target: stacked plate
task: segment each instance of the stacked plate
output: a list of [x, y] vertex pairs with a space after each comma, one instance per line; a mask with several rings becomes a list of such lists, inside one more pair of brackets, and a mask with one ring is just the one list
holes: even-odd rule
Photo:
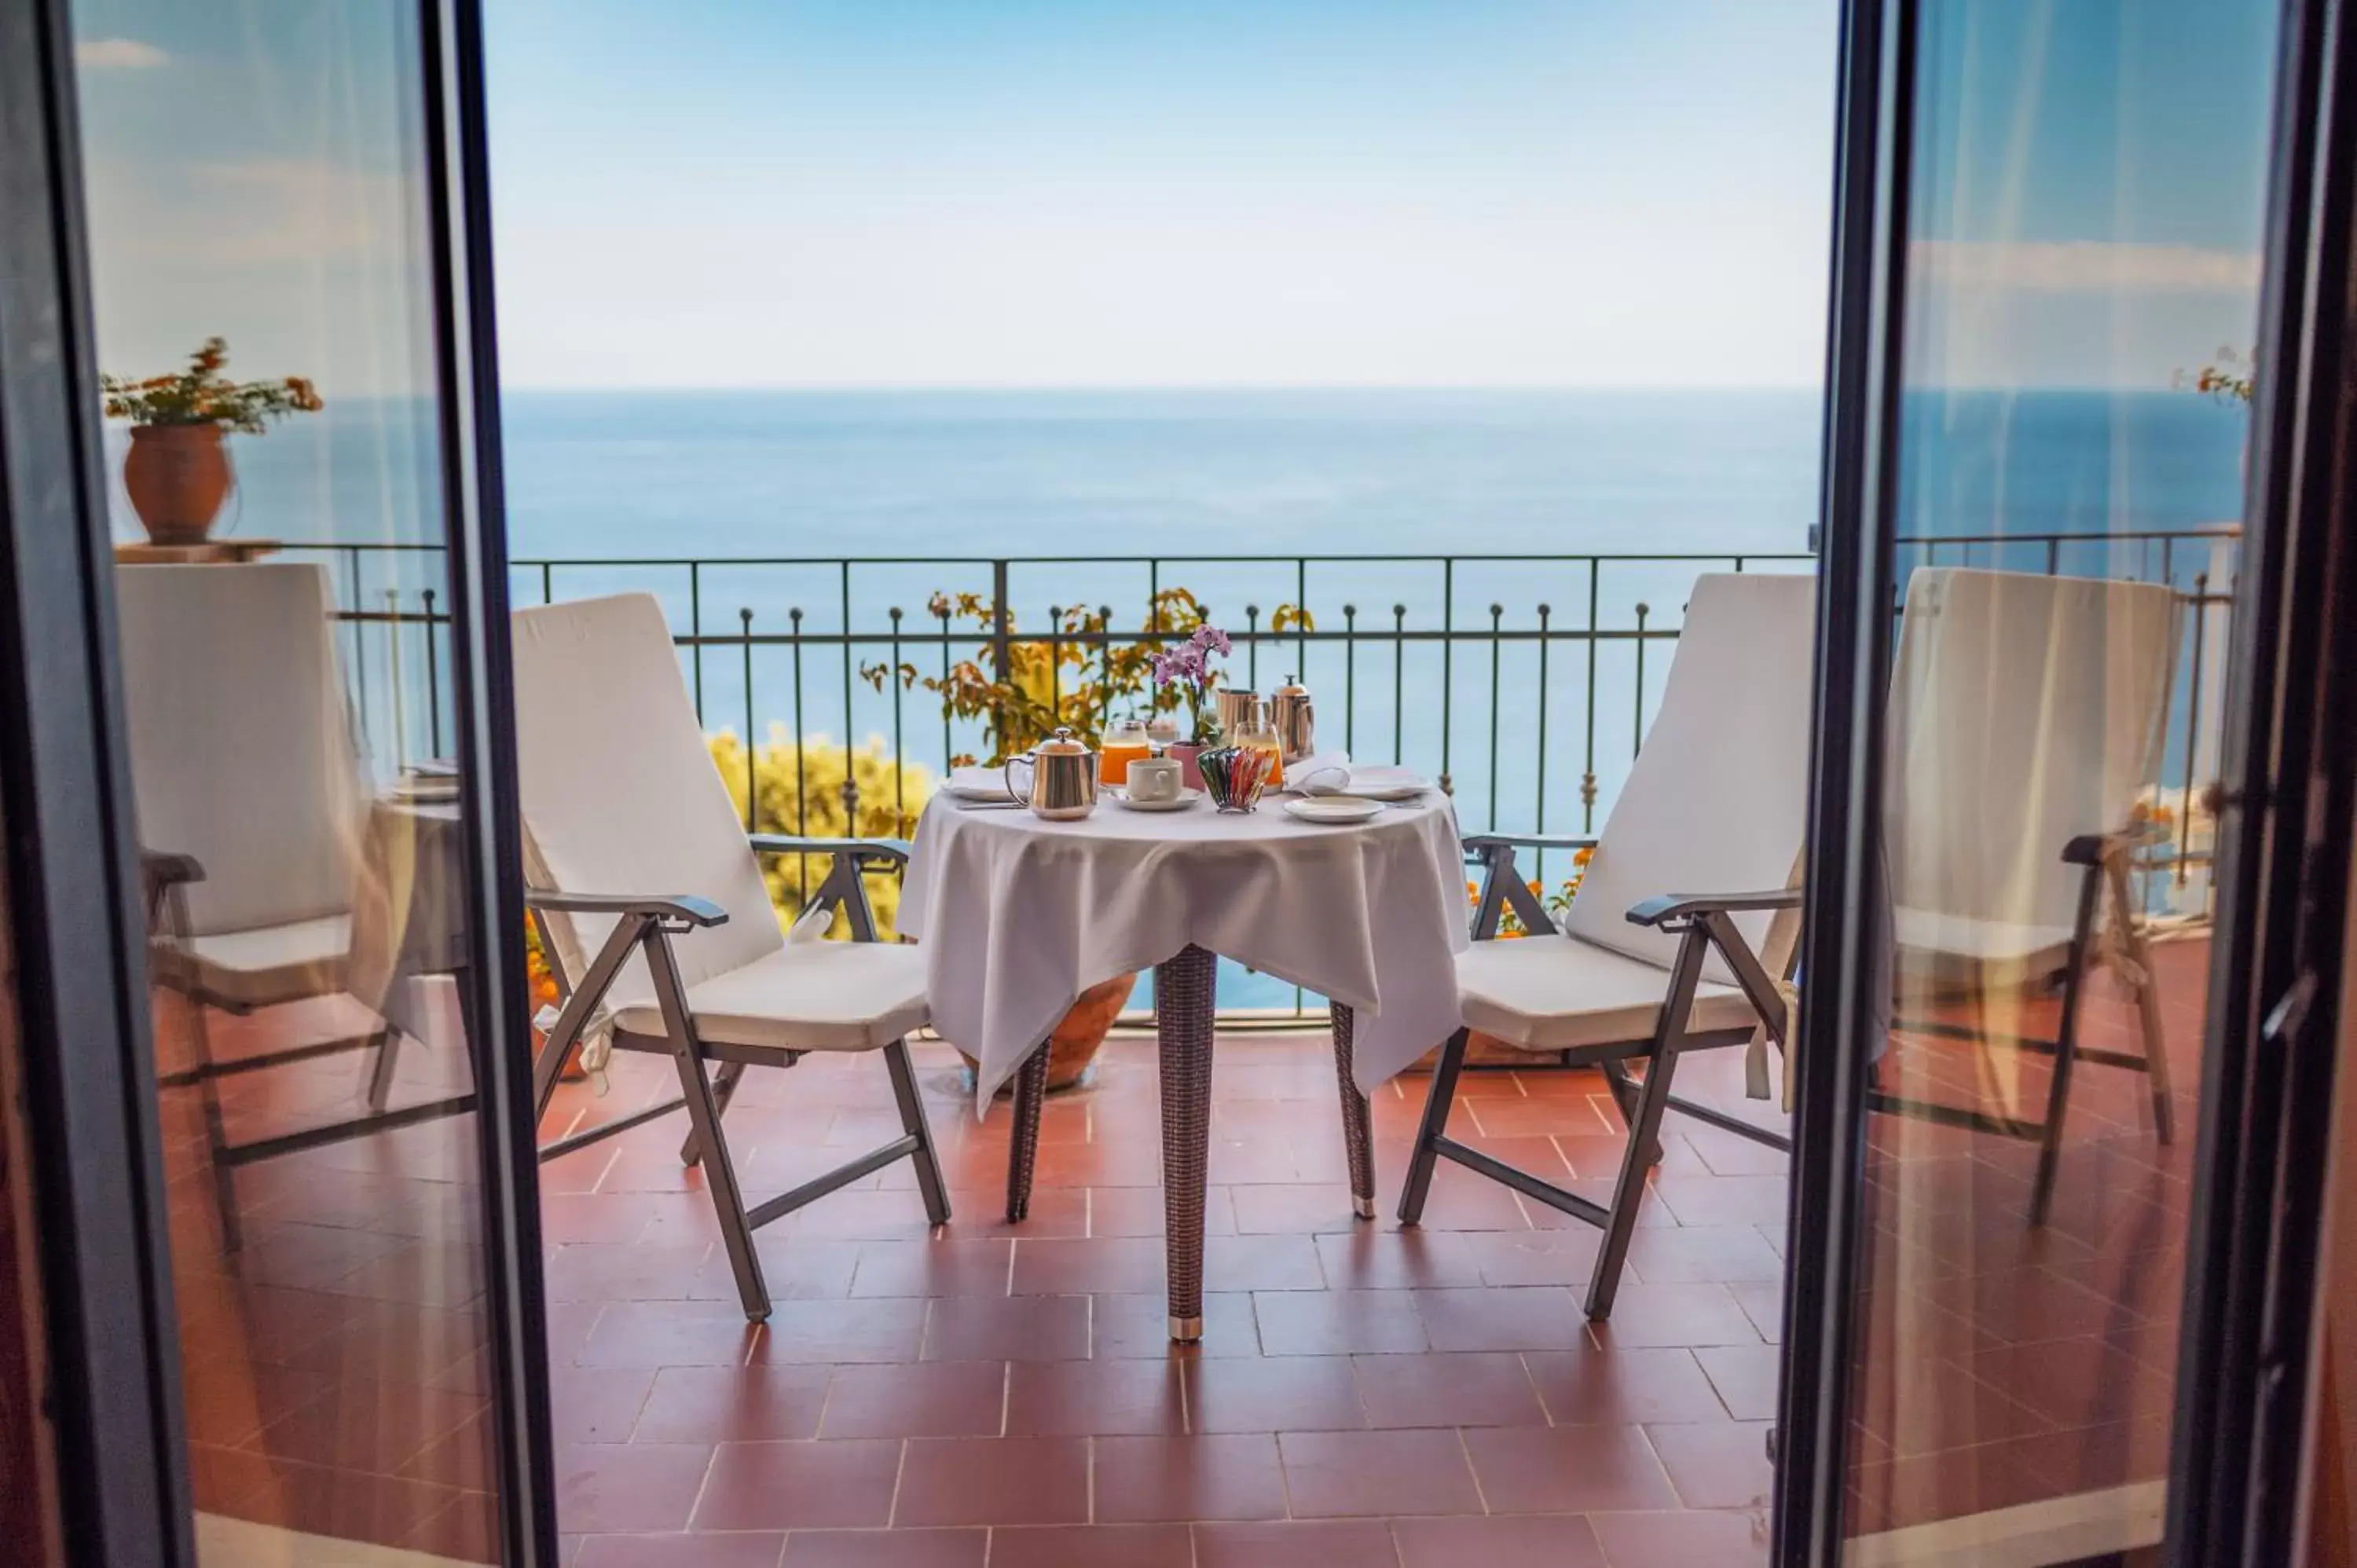
[[1287, 814], [1307, 822], [1332, 825], [1344, 825], [1363, 822], [1380, 815], [1386, 809], [1383, 800], [1359, 796], [1335, 794], [1291, 798], [1285, 802], [1284, 809]]

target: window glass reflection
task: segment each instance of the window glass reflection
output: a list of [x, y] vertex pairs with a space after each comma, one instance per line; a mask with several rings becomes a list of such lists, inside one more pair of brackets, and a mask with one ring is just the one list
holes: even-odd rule
[[1890, 950], [1889, 1033], [1876, 1041], [1854, 1365], [1848, 1531], [1900, 1562], [2002, 1532], [2030, 1562], [2147, 1548], [2158, 1539], [2168, 1460], [2209, 953], [2211, 827], [2201, 799], [2215, 772], [2236, 565], [2249, 344], [2255, 326], [2274, 26], [2270, 6], [1964, 0], [1923, 6], [1911, 125], [1913, 152], [1884, 830]]
[[328, 1537], [483, 1562], [495, 1554], [472, 1081], [454, 975], [468, 961], [455, 776], [447, 757], [449, 667], [416, 7], [393, 0], [325, 6], [263, 6], [209, 0], [75, 0], [98, 349], [107, 385], [121, 662], [150, 932], [166, 1161], [199, 1540], [209, 1563], [312, 1560], [300, 1537]]

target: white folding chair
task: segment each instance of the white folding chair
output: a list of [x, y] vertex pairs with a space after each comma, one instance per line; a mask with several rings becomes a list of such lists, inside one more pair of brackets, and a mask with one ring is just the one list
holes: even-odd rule
[[[1664, 1110], [1673, 1107], [1757, 1142], [1789, 1148], [1783, 1136], [1670, 1093], [1677, 1059], [1689, 1049], [1748, 1043], [1763, 1021], [1781, 1043], [1789, 1024], [1776, 976], [1789, 979], [1797, 951], [1800, 862], [1806, 809], [1814, 585], [1812, 576], [1725, 574], [1701, 576], [1691, 595], [1662, 703], [1601, 835], [1593, 840], [1495, 834], [1469, 836], [1466, 849], [1487, 867], [1470, 949], [1458, 962], [1463, 1026], [1448, 1042], [1435, 1074], [1398, 1212], [1403, 1224], [1419, 1221], [1437, 1159], [1447, 1158], [1606, 1231], [1585, 1302], [1590, 1318], [1609, 1316]], [[1603, 1069], [1631, 1129], [1612, 1203], [1603, 1207], [1446, 1136], [1471, 1030], [1513, 1047]], [[1514, 847], [1594, 848], [1561, 931], [1515, 873]], [[1532, 935], [1519, 940], [1491, 940], [1508, 905]], [[1631, 1060], [1646, 1064], [1641, 1086], [1627, 1071]]]
[[[1984, 1085], [1999, 1099], [2012, 1090], [1992, 1069], [2010, 1051], [2053, 1057], [2043, 1120], [1874, 1091], [1869, 1106], [2040, 1144], [2029, 1219], [2042, 1224], [2050, 1201], [2074, 1064], [2092, 1061], [2148, 1073], [2155, 1129], [2161, 1143], [2173, 1141], [2172, 1102], [2157, 990], [2128, 876], [2136, 851], [2149, 836], [2133, 820], [2136, 804], [2158, 773], [2180, 609], [2168, 585], [1954, 568], [1922, 568], [1910, 578], [1894, 672], [1885, 800], [1897, 975], [1908, 1002], [2018, 996], [2060, 983], [2061, 1012], [2052, 1039], [1929, 1017], [1901, 1017], [1899, 1030], [1972, 1041]], [[2142, 1034], [2143, 1054], [2088, 1048], [2077, 1043], [2085, 978], [2097, 962], [2108, 964], [2131, 990]]]
[[[266, 563], [231, 565], [126, 565], [116, 571], [116, 596], [132, 777], [141, 841], [155, 980], [188, 1002], [195, 1065], [160, 1078], [163, 1087], [199, 1087], [225, 1247], [240, 1244], [233, 1171], [244, 1164], [461, 1110], [465, 1102], [447, 1100], [385, 1113], [399, 1033], [387, 1023], [366, 1034], [221, 1059], [211, 1052], [208, 1010], [240, 1015], [346, 991], [355, 894], [361, 878], [361, 834], [369, 802], [338, 661], [324, 571], [314, 564]], [[222, 1077], [372, 1045], [379, 1053], [368, 1096], [373, 1114], [239, 1144], [226, 1141], [215, 1082]]]
[[[906, 861], [903, 843], [747, 833], [714, 767], [657, 600], [638, 594], [521, 610], [513, 618], [517, 760], [527, 853], [527, 897], [565, 1001], [535, 1069], [535, 1116], [545, 1115], [564, 1062], [594, 1018], [609, 1024], [615, 1047], [672, 1057], [682, 1097], [544, 1146], [544, 1160], [684, 1106], [693, 1130], [682, 1159], [702, 1165], [748, 1317], [766, 1318], [770, 1305], [751, 1235], [755, 1229], [902, 1157], [912, 1159], [928, 1217], [936, 1226], [950, 1219], [949, 1203], [904, 1039], [929, 1021], [922, 961], [916, 947], [879, 940], [862, 874]], [[721, 1120], [740, 1075], [749, 1066], [791, 1067], [809, 1051], [881, 1051], [904, 1128], [902, 1136], [791, 1191], [748, 1208], [741, 1195]], [[755, 853], [830, 854], [834, 863], [811, 908], [846, 910], [854, 941], [787, 941], [762, 879]]]

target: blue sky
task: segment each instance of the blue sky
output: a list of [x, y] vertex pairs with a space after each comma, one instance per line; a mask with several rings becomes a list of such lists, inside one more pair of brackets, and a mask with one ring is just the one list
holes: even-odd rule
[[[1836, 0], [487, 0], [502, 342], [510, 384], [523, 387], [1284, 385], [1814, 386], [1822, 371]], [[2251, 331], [2273, 6], [2259, 0], [1943, 0], [1928, 7], [1911, 375], [1949, 384], [2150, 385]], [[422, 165], [417, 149], [414, 44], [395, 0], [320, 6], [182, 0], [75, 0], [102, 354], [111, 369], [149, 370], [225, 331], [248, 373], [311, 373], [334, 395], [422, 385]]]
[[494, 0], [489, 7], [505, 348], [520, 384], [1813, 384], [1821, 355], [1835, 45], [1833, 0], [1651, 0], [1645, 5], [1527, 0]]

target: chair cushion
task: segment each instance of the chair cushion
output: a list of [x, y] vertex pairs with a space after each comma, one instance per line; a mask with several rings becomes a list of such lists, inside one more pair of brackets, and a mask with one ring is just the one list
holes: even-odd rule
[[[740, 968], [688, 985], [688, 1004], [698, 1035], [709, 1042], [794, 1050], [854, 1051], [881, 1047], [928, 1023], [924, 963], [919, 947], [899, 943], [813, 941], [781, 948]], [[617, 1026], [632, 1035], [661, 1036], [665, 1026], [651, 993], [636, 987], [615, 1004]]]
[[[1458, 981], [1465, 1025], [1512, 1047], [1542, 1051], [1646, 1040], [1657, 1028], [1669, 982], [1669, 972], [1645, 961], [1568, 937], [1537, 936], [1477, 942], [1458, 958]], [[1758, 1015], [1738, 987], [1705, 980], [1699, 982], [1689, 1027], [1696, 1031], [1750, 1028]]]
[[[740, 816], [713, 761], [659, 603], [651, 594], [633, 594], [525, 609], [512, 616], [518, 773], [529, 885], [573, 893], [700, 897], [725, 908], [728, 921], [672, 939], [682, 978], [692, 986], [776, 952], [784, 940]], [[568, 974], [579, 977], [613, 927], [611, 918], [558, 914], [548, 921]], [[616, 992], [651, 996], [642, 957], [631, 958]]]
[[[1617, 798], [1565, 923], [1571, 935], [1666, 969], [1681, 938], [1629, 924], [1626, 913], [1634, 903], [1663, 895], [1749, 892], [1790, 886], [1798, 870], [1806, 815], [1815, 581], [1807, 575], [1715, 573], [1695, 581], [1659, 707]], [[1799, 921], [1761, 912], [1736, 916], [1733, 922], [1772, 974], [1782, 972]], [[1705, 977], [1727, 984], [1735, 978], [1714, 950], [1706, 961]]]
[[159, 939], [151, 948], [156, 978], [173, 989], [196, 992], [237, 1007], [262, 1007], [342, 991], [350, 932], [350, 918], [340, 915], [250, 929], [199, 935], [179, 945]]

